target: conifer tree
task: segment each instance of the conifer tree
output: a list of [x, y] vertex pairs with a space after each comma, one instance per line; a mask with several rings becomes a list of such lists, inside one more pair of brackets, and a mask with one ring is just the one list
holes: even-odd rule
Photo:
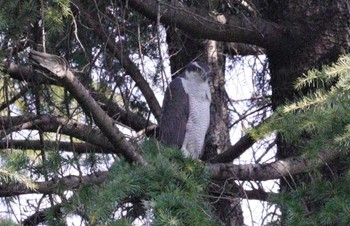
[[[341, 55], [350, 51], [349, 22], [350, 18], [348, 1], [224, 0], [182, 0], [177, 1], [155, 0], [120, 0], [116, 1], [74, 0], [15, 0], [0, 2], [0, 146], [1, 212], [11, 219], [7, 224], [38, 225], [66, 225], [73, 219], [87, 225], [123, 225], [140, 224], [163, 225], [262, 225], [267, 224], [348, 225], [348, 193], [346, 188], [349, 166], [347, 157], [348, 139], [348, 56], [341, 57], [336, 65], [331, 66]], [[201, 162], [183, 158], [180, 151], [161, 146], [157, 141], [157, 127], [161, 111], [160, 103], [167, 84], [183, 70], [184, 66], [194, 60], [201, 60], [210, 65], [212, 99], [210, 128], [206, 136], [204, 157]], [[248, 208], [242, 209], [242, 200], [260, 200], [262, 216], [257, 218], [252, 201]], [[246, 95], [242, 90], [249, 86], [252, 90]], [[247, 213], [252, 217], [242, 219]], [[264, 135], [273, 133], [266, 140]]]

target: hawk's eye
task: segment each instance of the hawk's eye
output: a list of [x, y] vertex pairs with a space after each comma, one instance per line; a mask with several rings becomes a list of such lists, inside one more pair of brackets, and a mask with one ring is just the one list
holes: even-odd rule
[[199, 73], [201, 73], [201, 69], [200, 68], [196, 68], [195, 71]]

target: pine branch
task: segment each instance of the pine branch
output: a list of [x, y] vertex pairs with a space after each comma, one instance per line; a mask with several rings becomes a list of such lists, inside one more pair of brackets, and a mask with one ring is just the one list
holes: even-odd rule
[[[70, 143], [72, 142], [56, 141], [44, 141], [44, 146], [47, 147], [53, 147], [53, 150], [60, 150], [68, 152], [74, 152], [78, 154], [89, 153], [114, 153], [113, 146], [109, 145], [111, 149], [105, 149], [109, 146], [105, 144], [105, 147], [100, 146], [92, 145], [88, 143], [78, 142]], [[0, 149], [10, 149], [31, 150], [41, 150], [43, 146], [41, 142], [38, 140], [15, 140], [11, 139], [13, 140], [1, 140], [0, 143]], [[84, 132], [86, 131], [82, 131], [82, 133]]]
[[0, 168], [0, 178], [2, 182], [6, 183], [13, 182], [20, 183], [28, 189], [34, 189], [36, 188], [34, 183], [32, 183], [30, 179], [22, 175], [21, 175], [17, 172], [12, 172], [8, 170]]
[[[313, 157], [294, 157], [276, 161], [272, 163], [264, 164], [241, 164], [243, 165], [217, 163], [219, 164], [207, 164], [204, 166], [214, 180], [253, 180], [262, 181], [282, 178], [291, 176], [324, 165], [334, 159], [343, 155], [343, 152], [331, 151], [321, 151], [316, 161]], [[95, 174], [86, 175], [81, 177], [77, 176], [67, 176], [53, 181], [39, 182], [32, 183], [36, 189], [30, 188], [22, 183], [0, 186], [0, 197], [7, 197], [17, 195], [37, 193], [42, 194], [49, 194], [68, 189], [66, 190], [75, 189], [86, 184], [100, 184], [107, 178], [109, 171], [103, 171]]]
[[208, 187], [208, 191], [212, 195], [208, 197], [211, 199], [211, 202], [216, 202], [220, 199], [228, 199], [239, 198], [253, 200], [267, 201], [272, 202], [271, 198], [278, 193], [268, 192], [267, 192], [262, 189], [257, 189], [253, 188], [252, 190], [246, 190], [241, 186], [237, 184], [236, 180], [232, 178], [233, 179], [228, 179], [224, 181], [212, 181], [210, 185]]
[[16, 195], [33, 194], [50, 194], [59, 193], [65, 190], [73, 190], [78, 188], [84, 185], [93, 184], [97, 185], [104, 182], [108, 175], [108, 171], [103, 171], [83, 176], [77, 176], [71, 175], [50, 181], [38, 182], [33, 182], [33, 187], [29, 187], [24, 183], [8, 184], [4, 184], [0, 185], [0, 197], [11, 197]]

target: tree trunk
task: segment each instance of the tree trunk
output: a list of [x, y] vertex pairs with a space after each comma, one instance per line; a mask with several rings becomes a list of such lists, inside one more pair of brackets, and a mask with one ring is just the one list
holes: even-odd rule
[[[212, 101], [211, 108], [211, 123], [206, 138], [204, 159], [208, 159], [217, 155], [225, 151], [231, 144], [230, 140], [229, 127], [228, 101], [225, 86], [225, 60], [226, 58], [223, 53], [223, 43], [216, 41], [208, 40], [207, 47], [207, 60], [212, 69], [211, 76]], [[231, 197], [227, 199], [221, 199], [214, 203], [214, 207], [218, 218], [226, 225], [234, 226], [243, 225], [243, 214], [240, 203], [240, 199]], [[217, 193], [225, 194], [227, 188], [226, 184], [235, 183], [234, 181], [227, 182], [223, 181], [216, 181], [220, 188], [220, 192]]]
[[[349, 52], [350, 48], [349, 22], [350, 20], [348, 1], [342, 0], [336, 2], [332, 1], [321, 1], [309, 0], [301, 1], [291, 0], [287, 1], [283, 0], [275, 1], [270, 1], [267, 13], [268, 18], [275, 22], [284, 24], [298, 29], [299, 34], [290, 34], [290, 37], [285, 38], [284, 48], [274, 49], [267, 49], [267, 55], [269, 60], [271, 76], [272, 96], [272, 104], [274, 109], [286, 103], [287, 100], [293, 100], [302, 94], [298, 93], [293, 89], [296, 79], [309, 70], [315, 68], [319, 68], [324, 64], [329, 64], [337, 60], [340, 54]], [[277, 158], [282, 159], [287, 157], [299, 155], [298, 144], [292, 144], [285, 141], [278, 135], [277, 142]], [[310, 176], [305, 174], [301, 174], [281, 181], [281, 190], [288, 190], [297, 186], [301, 183], [310, 180]], [[339, 166], [332, 165], [332, 169]], [[309, 209], [310, 211], [317, 206], [314, 206]], [[307, 139], [307, 136], [300, 139]], [[312, 90], [311, 86], [308, 90]]]

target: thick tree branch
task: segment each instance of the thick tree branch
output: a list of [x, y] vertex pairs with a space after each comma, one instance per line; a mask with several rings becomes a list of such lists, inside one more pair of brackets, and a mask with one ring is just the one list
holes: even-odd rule
[[37, 119], [37, 116], [34, 114], [27, 114], [23, 116], [1, 117], [0, 118], [0, 126], [2, 130], [7, 130], [14, 126], [17, 126], [24, 123]]
[[[277, 161], [272, 163], [264, 164], [242, 164], [238, 165], [227, 163], [206, 164], [207, 169], [211, 172], [214, 178], [222, 180], [230, 179], [245, 180], [266, 180], [277, 179], [293, 175], [302, 172], [304, 172], [313, 167], [322, 165], [341, 155], [341, 152], [331, 151], [322, 151], [319, 155], [317, 161], [310, 157], [306, 157], [300, 156]], [[37, 119], [36, 124], [33, 124], [31, 128], [41, 129], [46, 132], [55, 132], [61, 127], [61, 133], [73, 136], [98, 146], [106, 150], [110, 150], [114, 148], [101, 133], [89, 127], [58, 117], [41, 116], [37, 117], [33, 115], [29, 115], [26, 117], [13, 117], [11, 121], [9, 120], [0, 119], [0, 126], [3, 128], [15, 125], [20, 125], [22, 123]], [[2, 141], [3, 145], [7, 145], [11, 145], [11, 141], [6, 144], [6, 141]], [[221, 156], [220, 159], [224, 157]]]
[[[212, 163], [230, 163], [241, 155], [248, 149], [253, 146], [256, 142], [256, 140], [248, 133], [247, 133], [242, 137], [233, 145], [228, 148], [222, 153], [209, 159], [207, 162]], [[257, 128], [263, 124], [263, 122], [262, 122], [258, 125], [254, 127]]]
[[160, 14], [160, 21], [166, 24], [173, 25], [195, 37], [228, 42], [236, 42], [256, 45], [267, 48], [277, 46], [284, 34], [284, 28], [277, 24], [270, 22], [258, 17], [246, 18], [248, 17], [229, 15], [231, 16], [217, 15], [206, 15], [200, 12], [193, 7], [189, 7], [179, 1], [174, 1], [170, 2], [165, 0], [124, 0], [125, 4], [129, 5], [135, 10], [153, 20], [156, 20], [159, 12]]
[[[33, 150], [41, 150], [44, 145], [45, 150], [50, 150], [50, 148], [53, 150], [59, 150], [69, 152], [74, 152], [78, 154], [89, 153], [115, 153], [113, 147], [109, 144], [105, 145], [105, 147], [97, 146], [86, 143], [78, 142], [70, 143], [72, 142], [57, 141], [59, 142], [53, 141], [44, 141], [44, 144], [38, 140], [0, 140], [0, 149], [10, 149]], [[105, 149], [109, 146], [112, 149]], [[83, 132], [85, 131], [80, 131]]]
[[[75, 176], [71, 175], [60, 178], [55, 180], [42, 182], [34, 182], [35, 189], [28, 188], [25, 184], [21, 184], [21, 183], [5, 185], [0, 186], [0, 197], [10, 197], [15, 195], [36, 194], [49, 194], [60, 193], [65, 190], [74, 190], [84, 185], [92, 184], [97, 185], [101, 184], [108, 178], [109, 172], [107, 171], [102, 171], [100, 172], [83, 176]], [[212, 184], [208, 188], [211, 194], [215, 195], [217, 199], [224, 198], [228, 198], [237, 197], [260, 200], [264, 201], [268, 201], [270, 193], [258, 189], [252, 190], [245, 190], [240, 186], [232, 183], [228, 183], [223, 187], [218, 187]]]
[[[211, 173], [213, 178], [219, 180], [258, 180], [262, 181], [267, 180], [278, 179], [291, 176], [298, 173], [304, 172], [312, 168], [320, 166], [342, 155], [342, 152], [322, 151], [318, 156], [317, 160], [310, 157], [295, 157], [266, 164], [248, 164], [244, 165], [226, 164], [218, 163], [220, 164], [206, 164], [206, 168]], [[13, 185], [4, 187], [0, 187], [0, 196], [3, 197], [15, 195], [34, 193], [41, 193], [45, 194], [54, 192], [55, 185], [63, 185], [67, 187], [67, 189], [73, 189], [78, 187], [80, 183], [94, 183], [92, 184], [102, 183], [108, 172], [101, 172], [101, 175], [89, 175], [81, 177], [70, 176], [62, 178], [57, 181], [41, 182], [36, 183], [37, 187], [35, 190], [27, 188], [25, 185]], [[266, 199], [267, 195], [258, 191], [251, 191], [251, 192], [239, 190], [242, 196], [246, 193], [246, 195], [252, 199]], [[231, 192], [236, 192], [237, 188], [234, 188]]]
[[255, 180], [262, 181], [282, 178], [292, 176], [299, 173], [305, 172], [315, 167], [321, 166], [344, 154], [339, 151], [320, 151], [316, 159], [315, 158], [304, 156], [293, 157], [282, 160], [279, 160], [272, 163], [262, 164], [242, 164], [238, 165], [229, 163], [206, 164], [206, 169], [211, 173], [213, 178], [220, 180], [234, 179], [241, 180]]
[[38, 182], [34, 183], [35, 188], [29, 188], [24, 184], [19, 183], [7, 185], [0, 185], [0, 197], [9, 197], [17, 195], [30, 194], [45, 194], [60, 193], [64, 190], [73, 190], [78, 188], [81, 186], [89, 184], [94, 184], [98, 185], [104, 182], [108, 175], [108, 171], [99, 172], [83, 176], [77, 176], [71, 175], [64, 177], [51, 181]]
[[10, 63], [6, 64], [3, 69], [3, 72], [10, 75], [11, 78], [21, 81], [25, 81], [29, 83], [40, 84], [57, 84], [57, 82], [53, 80], [49, 79], [41, 74], [37, 73], [30, 67], [18, 65], [14, 63]]
[[[101, 106], [102, 108], [107, 110], [108, 115], [112, 117], [116, 120], [129, 127], [137, 131], [147, 128], [147, 126], [152, 126], [153, 124], [149, 122], [141, 116], [129, 111], [124, 110], [117, 104], [108, 100], [104, 95], [94, 90], [91, 90], [90, 94]], [[29, 67], [17, 65], [13, 63], [11, 63], [4, 68], [4, 72], [10, 75], [14, 79], [21, 81], [25, 81], [29, 83], [33, 82], [35, 84], [49, 84], [61, 86], [54, 80], [50, 79], [42, 74], [38, 73]]]
[[[33, 114], [30, 114], [25, 116], [20, 116], [8, 117], [0, 118], [0, 126], [3, 130], [0, 132], [4, 133], [4, 131], [11, 132], [15, 132], [23, 130], [23, 129], [40, 130], [44, 132], [50, 132], [68, 135], [97, 146], [106, 150], [114, 150], [115, 153], [119, 153], [119, 151], [114, 149], [113, 147], [106, 137], [98, 130], [86, 125], [77, 122], [73, 120], [69, 120], [63, 117], [58, 117], [47, 115], [43, 115], [37, 116]], [[6, 147], [11, 144], [11, 141], [5, 139], [1, 142], [5, 143]]]
[[247, 134], [240, 138], [240, 140], [230, 147], [227, 150], [220, 154], [208, 160], [209, 163], [227, 163], [231, 162], [242, 154], [256, 142], [249, 134]]
[[21, 225], [26, 226], [35, 226], [48, 220], [47, 217], [47, 213], [49, 213], [55, 217], [55, 218], [59, 218], [63, 214], [61, 210], [61, 208], [64, 206], [60, 204], [56, 204], [56, 205], [50, 207], [43, 210], [39, 210], [24, 220], [23, 220]]
[[102, 132], [108, 139], [115, 149], [120, 151], [129, 161], [134, 161], [144, 165], [148, 164], [146, 162], [131, 143], [127, 141], [123, 133], [120, 132], [118, 128], [114, 125], [114, 121], [105, 113], [85, 88], [78, 80], [74, 75], [69, 69], [66, 61], [62, 58], [54, 55], [33, 51], [31, 51], [30, 55], [30, 59], [34, 62], [39, 65], [43, 68], [53, 73], [52, 77], [60, 82], [72, 95], [78, 102], [84, 110], [86, 112], [90, 112], [96, 124]]
[[[277, 179], [288, 176], [293, 175], [297, 173], [304, 172], [315, 166], [321, 165], [341, 155], [341, 152], [329, 151], [321, 151], [318, 160], [316, 161], [311, 158], [303, 157], [295, 157], [266, 164], [252, 164], [238, 165], [227, 163], [207, 164], [206, 167], [212, 173], [214, 178], [219, 179], [224, 179], [233, 178], [239, 180], [266, 180]], [[100, 132], [86, 126], [78, 124], [60, 117], [55, 117], [43, 116], [37, 117], [33, 115], [29, 115], [26, 117], [13, 117], [12, 120], [8, 120], [0, 119], [0, 126], [3, 128], [19, 125], [28, 121], [37, 120], [30, 128], [35, 129], [40, 129], [46, 132], [55, 132], [61, 127], [61, 133], [73, 136], [98, 146], [106, 150], [114, 149], [103, 135]], [[224, 153], [217, 159], [215, 158], [210, 161], [216, 160], [225, 162]], [[235, 152], [233, 152], [226, 157], [231, 159], [230, 155], [234, 155]], [[2, 143], [6, 143], [6, 141], [2, 141]], [[11, 141], [7, 143], [10, 145]]]

